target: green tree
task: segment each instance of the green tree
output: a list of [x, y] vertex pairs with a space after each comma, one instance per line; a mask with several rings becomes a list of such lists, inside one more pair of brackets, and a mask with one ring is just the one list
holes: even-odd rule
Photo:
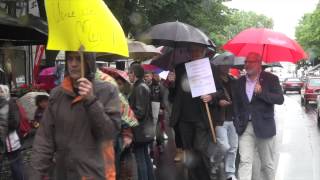
[[319, 50], [320, 44], [320, 9], [319, 4], [316, 9], [311, 13], [309, 13], [305, 14], [299, 22], [298, 26], [296, 27], [296, 31], [295, 33], [296, 39], [301, 46], [307, 51], [310, 56], [309, 59], [313, 65], [319, 64], [320, 48]]
[[273, 27], [273, 22], [272, 18], [270, 18], [264, 15], [261, 15], [251, 11], [247, 12], [245, 11], [241, 11], [233, 9], [234, 10], [230, 10], [231, 12], [229, 16], [230, 20], [229, 21], [230, 23], [226, 26], [224, 28], [222, 33], [221, 34], [213, 33], [211, 34], [212, 38], [216, 41], [218, 45], [222, 45], [232, 38], [240, 32], [246, 29], [251, 27], [262, 28], [268, 28], [272, 29]]
[[210, 34], [210, 32], [216, 32], [222, 31], [224, 27], [229, 23], [228, 19], [228, 13], [229, 9], [225, 6], [224, 6], [220, 0], [216, 1], [206, 0], [160, 0], [156, 1], [144, 0], [133, 0], [129, 1], [119, 0], [105, 0], [105, 1], [118, 19], [122, 25], [126, 33], [134, 36], [145, 30], [152, 25], [170, 21], [174, 21], [178, 20], [190, 24], [203, 30], [205, 33]]

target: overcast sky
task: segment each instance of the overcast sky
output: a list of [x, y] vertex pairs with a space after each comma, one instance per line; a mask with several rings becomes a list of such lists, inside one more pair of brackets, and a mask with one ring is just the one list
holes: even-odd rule
[[298, 24], [299, 21], [305, 13], [312, 12], [316, 7], [318, 0], [234, 0], [225, 3], [228, 7], [235, 8], [240, 10], [249, 11], [253, 11], [257, 13], [265, 15], [272, 18], [274, 22], [274, 30], [284, 33], [290, 37], [295, 38], [294, 33], [295, 35], [295, 28]]

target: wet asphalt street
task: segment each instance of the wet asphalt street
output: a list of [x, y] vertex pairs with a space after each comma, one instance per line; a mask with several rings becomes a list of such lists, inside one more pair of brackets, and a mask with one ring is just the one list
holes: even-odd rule
[[300, 95], [294, 93], [285, 95], [285, 104], [277, 107], [276, 115], [278, 128], [278, 163], [276, 180], [320, 180], [320, 131], [317, 124], [316, 106], [315, 102], [305, 107], [300, 105]]
[[[276, 160], [277, 164], [276, 171], [276, 180], [320, 180], [320, 130], [317, 125], [316, 106], [315, 101], [305, 107], [300, 105], [300, 95], [295, 92], [288, 92], [285, 96], [285, 100], [284, 104], [280, 106], [276, 106], [276, 113], [275, 113], [277, 124], [277, 144], [276, 149], [277, 153]], [[181, 163], [174, 163], [173, 160], [175, 151], [173, 143], [170, 137], [165, 149], [165, 153], [158, 155], [156, 174], [157, 180], [184, 180], [186, 173]], [[259, 175], [259, 170], [255, 169], [253, 180], [260, 180]]]
[[[280, 106], [276, 106], [276, 110], [275, 114], [277, 123], [277, 144], [276, 149], [277, 153], [276, 160], [277, 167], [276, 168], [276, 180], [320, 180], [320, 129], [317, 124], [316, 106], [315, 101], [305, 107], [300, 105], [300, 95], [294, 92], [290, 92], [285, 95], [285, 100], [284, 104]], [[168, 129], [169, 140], [166, 143], [164, 153], [155, 153], [155, 164], [157, 167], [155, 170], [156, 180], [189, 180], [186, 178], [187, 172], [181, 163], [176, 163], [173, 161], [175, 153], [175, 148], [172, 136], [172, 132]], [[257, 167], [254, 171], [254, 175], [253, 180], [262, 180], [259, 177], [259, 170]], [[3, 180], [7, 180], [1, 172], [0, 179]], [[221, 180], [225, 180], [225, 178], [220, 178]]]

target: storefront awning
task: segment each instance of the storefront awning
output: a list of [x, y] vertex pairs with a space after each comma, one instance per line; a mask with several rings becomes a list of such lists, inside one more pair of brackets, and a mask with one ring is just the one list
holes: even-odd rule
[[29, 15], [23, 16], [19, 18], [15, 18], [8, 15], [0, 14], [0, 46], [16, 46], [31, 45], [35, 45], [46, 44], [48, 31], [47, 23], [38, 17], [31, 15]]

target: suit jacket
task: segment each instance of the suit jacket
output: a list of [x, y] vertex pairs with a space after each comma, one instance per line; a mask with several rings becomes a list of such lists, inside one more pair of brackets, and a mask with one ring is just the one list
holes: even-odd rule
[[274, 116], [274, 104], [282, 105], [284, 101], [282, 90], [280, 85], [278, 77], [270, 73], [262, 71], [259, 78], [260, 85], [262, 86], [262, 92], [256, 95], [254, 94], [250, 103], [246, 93], [246, 77], [242, 76], [238, 81], [237, 102], [238, 103], [237, 110], [238, 116], [235, 121], [235, 126], [238, 134], [242, 135], [246, 128], [249, 121], [249, 116], [251, 113], [251, 119], [255, 135], [260, 138], [268, 138], [274, 136], [276, 133], [276, 126]]

